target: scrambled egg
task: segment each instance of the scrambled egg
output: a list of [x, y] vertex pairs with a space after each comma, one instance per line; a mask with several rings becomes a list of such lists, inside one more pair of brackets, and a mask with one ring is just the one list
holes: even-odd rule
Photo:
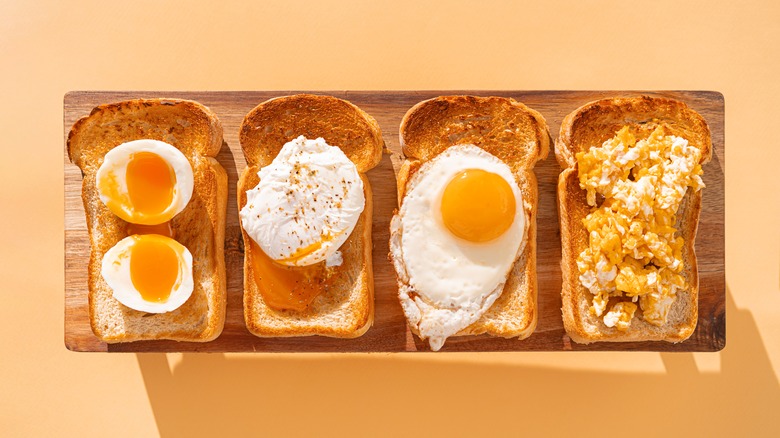
[[[659, 126], [645, 139], [637, 140], [629, 127], [625, 126], [601, 146], [577, 154], [580, 187], [587, 191], [587, 203], [594, 208], [582, 221], [589, 234], [589, 246], [579, 256], [577, 262], [581, 282], [594, 296], [590, 312], [603, 319], [605, 325], [623, 330], [628, 328], [639, 303], [644, 320], [657, 326], [664, 325], [678, 290], [685, 290], [688, 286], [681, 274], [683, 238], [675, 235], [676, 212], [688, 188], [697, 191], [704, 187], [701, 177], [701, 151], [683, 138], [665, 134], [664, 126]], [[610, 298], [620, 299], [607, 311]], [[597, 195], [603, 196], [603, 202], [597, 207]]]

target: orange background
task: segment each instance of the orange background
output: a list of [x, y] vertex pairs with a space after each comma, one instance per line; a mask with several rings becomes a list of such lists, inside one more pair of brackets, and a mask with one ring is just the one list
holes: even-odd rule
[[[3, 298], [0, 310], [0, 420], [2, 435], [165, 436], [236, 433], [344, 435], [358, 432], [382, 435], [435, 433], [540, 435], [625, 433], [634, 436], [667, 434], [778, 435], [780, 404], [780, 200], [776, 172], [780, 149], [772, 133], [780, 117], [780, 6], [774, 2], [648, 2], [641, 6], [622, 1], [564, 2], [452, 2], [278, 1], [260, 3], [223, 0], [207, 2], [0, 2], [0, 179], [0, 274]], [[726, 103], [726, 185], [727, 347], [720, 353], [676, 353], [350, 354], [184, 354], [76, 354], [63, 347], [63, 170], [62, 96], [67, 91], [84, 89], [108, 90], [459, 89], [705, 89], [723, 92]]]

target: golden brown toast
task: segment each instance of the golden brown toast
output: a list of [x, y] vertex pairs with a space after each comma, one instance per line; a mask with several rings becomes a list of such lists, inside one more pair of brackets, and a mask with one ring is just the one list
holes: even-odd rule
[[[226, 295], [225, 288], [224, 235], [227, 194], [227, 174], [215, 158], [222, 145], [222, 127], [214, 112], [197, 102], [175, 99], [137, 99], [98, 106], [74, 124], [68, 136], [67, 147], [70, 160], [81, 169], [83, 177], [82, 194], [91, 246], [88, 270], [89, 310], [92, 331], [102, 340], [108, 343], [160, 339], [201, 342], [213, 340], [222, 332], [225, 318]], [[142, 312], [126, 307], [116, 300], [101, 274], [101, 263], [104, 254], [127, 235], [127, 223], [112, 213], [100, 200], [96, 186], [96, 174], [107, 152], [120, 144], [137, 139], [153, 139], [167, 142], [183, 152], [192, 166], [194, 178], [193, 196], [185, 209], [171, 220], [174, 239], [189, 249], [193, 256], [194, 292], [180, 308], [168, 313], [154, 314]]]
[[371, 187], [364, 173], [379, 164], [384, 144], [379, 126], [371, 116], [349, 102], [329, 96], [303, 94], [272, 99], [260, 104], [247, 114], [240, 128], [239, 139], [248, 166], [240, 176], [237, 193], [239, 211], [246, 205], [246, 192], [259, 183], [258, 171], [272, 162], [284, 144], [302, 135], [309, 139], [323, 138], [329, 145], [338, 146], [355, 165], [363, 180], [365, 199], [364, 209], [351, 235], [340, 248], [344, 260], [340, 266], [329, 268], [338, 270], [333, 276], [335, 282], [326, 292], [322, 293], [303, 311], [273, 309], [265, 303], [256, 281], [252, 265], [254, 256], [250, 238], [242, 227], [244, 247], [244, 315], [247, 328], [256, 336], [271, 337], [320, 335], [329, 337], [350, 338], [361, 336], [372, 325], [374, 309], [371, 230], [373, 205]]
[[696, 327], [698, 315], [698, 275], [694, 244], [701, 207], [702, 191], [688, 190], [678, 210], [676, 228], [685, 241], [683, 252], [684, 267], [681, 274], [689, 285], [688, 291], [678, 291], [676, 300], [670, 310], [667, 323], [659, 327], [644, 321], [639, 310], [626, 331], [608, 327], [600, 319], [589, 312], [593, 296], [580, 282], [576, 259], [588, 245], [588, 233], [581, 221], [591, 210], [586, 201], [586, 191], [579, 186], [576, 153], [600, 146], [624, 126], [629, 125], [638, 132], [637, 138], [646, 138], [658, 125], [665, 125], [669, 134], [681, 137], [702, 151], [701, 165], [708, 162], [712, 154], [710, 132], [706, 122], [700, 115], [681, 102], [666, 98], [655, 98], [641, 96], [630, 98], [612, 98], [589, 103], [577, 109], [564, 119], [555, 146], [555, 153], [562, 170], [558, 184], [558, 201], [562, 248], [562, 310], [565, 329], [572, 340], [581, 343], [600, 341], [637, 341], [658, 340], [677, 342], [687, 339]]
[[[525, 206], [527, 234], [525, 247], [509, 273], [501, 295], [479, 320], [459, 332], [454, 336], [488, 334], [495, 336], [526, 338], [535, 330], [537, 318], [536, 223], [538, 200], [537, 183], [533, 168], [537, 161], [545, 159], [549, 151], [550, 137], [546, 121], [539, 113], [512, 99], [499, 97], [443, 96], [418, 103], [405, 114], [400, 127], [400, 141], [406, 158], [402, 164], [397, 178], [399, 207], [403, 202], [408, 183], [421, 165], [451, 146], [459, 144], [472, 144], [499, 158], [510, 167], [521, 190]], [[391, 228], [390, 256], [398, 274], [400, 259], [400, 234]], [[411, 287], [398, 275], [399, 290]], [[419, 336], [417, 328], [410, 323], [410, 329]]]

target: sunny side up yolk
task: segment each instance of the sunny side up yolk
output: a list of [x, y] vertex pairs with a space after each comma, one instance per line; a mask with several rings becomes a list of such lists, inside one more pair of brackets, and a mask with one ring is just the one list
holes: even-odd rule
[[177, 281], [179, 274], [179, 258], [175, 250], [167, 244], [153, 236], [138, 239], [132, 247], [130, 255], [130, 275], [133, 284], [144, 300], [151, 302], [166, 302]]
[[514, 194], [510, 185], [504, 178], [497, 174], [480, 169], [467, 169], [456, 175], [447, 185], [442, 195], [441, 206], [442, 219], [447, 229], [456, 236], [471, 242], [481, 243], [495, 239], [507, 231], [514, 221], [516, 206]]
[[268, 306], [278, 310], [290, 309], [300, 311], [304, 310], [325, 289], [325, 267], [323, 262], [312, 265], [296, 267], [279, 264], [269, 257], [255, 242], [250, 239], [252, 268], [256, 283], [265, 302]]
[[173, 192], [176, 179], [175, 174], [166, 161], [156, 154], [149, 152], [139, 152], [134, 154], [127, 166], [126, 173], [126, 179], [128, 195], [135, 211], [142, 216], [155, 216], [164, 212], [170, 205], [173, 199]]

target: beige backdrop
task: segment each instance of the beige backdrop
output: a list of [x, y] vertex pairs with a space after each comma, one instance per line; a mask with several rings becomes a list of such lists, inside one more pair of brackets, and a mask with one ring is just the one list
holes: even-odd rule
[[[776, 172], [780, 151], [773, 133], [780, 115], [780, 9], [775, 2], [647, 2], [642, 6], [623, 1], [421, 3], [416, 1], [245, 2], [224, 0], [195, 2], [0, 2], [0, 249], [1, 302], [0, 313], [0, 427], [3, 435], [181, 436], [229, 432], [335, 435], [360, 432], [389, 436], [423, 433], [549, 435], [556, 433], [594, 435], [737, 434], [777, 435], [780, 406], [780, 201]], [[453, 89], [704, 89], [721, 91], [726, 99], [727, 348], [714, 354], [605, 353], [361, 355], [193, 355], [76, 354], [63, 347], [63, 175], [62, 94], [83, 89], [112, 90]]]

